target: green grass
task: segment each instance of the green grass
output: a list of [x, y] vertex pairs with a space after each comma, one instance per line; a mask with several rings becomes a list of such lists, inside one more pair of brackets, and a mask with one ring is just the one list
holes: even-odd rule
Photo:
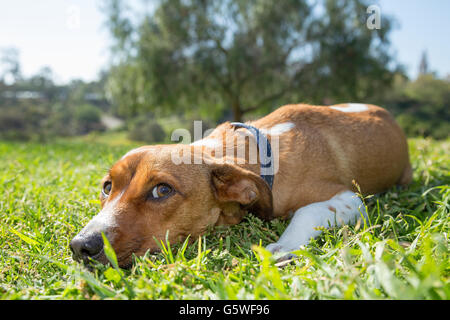
[[[240, 225], [229, 228], [219, 227], [189, 245], [172, 245], [158, 254], [138, 258], [132, 270], [122, 270], [115, 267], [98, 266], [92, 273], [73, 261], [68, 246], [70, 240], [98, 211], [99, 181], [110, 165], [134, 145], [123, 141], [113, 144], [104, 138], [100, 144], [92, 137], [88, 139], [65, 140], [46, 145], [0, 142], [0, 298], [7, 299], [238, 299], [450, 299], [448, 238], [449, 234], [450, 182], [450, 140], [440, 141], [413, 139], [409, 140], [414, 172], [414, 183], [406, 190], [393, 189], [386, 193], [365, 198], [371, 220], [365, 225], [330, 229], [298, 253], [299, 257], [288, 264], [278, 266], [263, 247], [277, 239], [288, 223], [280, 221], [263, 222], [250, 214]], [[110, 258], [114, 262], [114, 254], [108, 251]]]

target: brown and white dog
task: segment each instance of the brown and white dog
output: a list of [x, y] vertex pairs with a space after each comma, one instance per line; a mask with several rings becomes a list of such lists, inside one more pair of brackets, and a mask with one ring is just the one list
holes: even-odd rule
[[[330, 227], [351, 223], [367, 215], [361, 201], [355, 194], [354, 180], [359, 184], [363, 194], [373, 194], [381, 192], [396, 184], [403, 185], [410, 183], [412, 176], [406, 139], [401, 129], [387, 111], [374, 105], [358, 104], [345, 104], [330, 106], [314, 106], [298, 104], [283, 106], [261, 119], [247, 123], [261, 131], [272, 144], [272, 153], [277, 162], [272, 189], [261, 176], [261, 160], [251, 161], [251, 152], [235, 152], [238, 148], [249, 150], [256, 145], [255, 137], [246, 128], [236, 127], [228, 122], [221, 124], [207, 137], [194, 143], [144, 146], [130, 151], [112, 166], [102, 183], [103, 187], [101, 197], [102, 209], [70, 243], [75, 259], [87, 261], [91, 258], [106, 263], [101, 232], [105, 233], [117, 254], [119, 264], [123, 267], [131, 266], [132, 254], [139, 256], [149, 250], [154, 253], [159, 248], [155, 240], [165, 240], [167, 231], [170, 243], [183, 241], [189, 234], [192, 241], [212, 226], [238, 224], [248, 211], [264, 219], [293, 218], [278, 242], [266, 246], [273, 253], [286, 253], [297, 249], [319, 234], [318, 226]], [[188, 154], [188, 161], [175, 161]]]

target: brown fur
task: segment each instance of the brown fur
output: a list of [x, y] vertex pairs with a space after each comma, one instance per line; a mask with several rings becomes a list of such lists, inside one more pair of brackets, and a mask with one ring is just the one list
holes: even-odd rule
[[[407, 142], [402, 131], [388, 112], [380, 107], [369, 105], [368, 111], [347, 113], [322, 106], [299, 105], [285, 105], [265, 117], [250, 123], [255, 127], [268, 129], [277, 124], [293, 122], [296, 127], [280, 136], [279, 153], [279, 170], [275, 177], [272, 192], [259, 175], [259, 164], [248, 164], [248, 159], [241, 165], [220, 163], [206, 147], [202, 147], [201, 154], [209, 163], [175, 165], [171, 160], [171, 151], [185, 152], [194, 148], [189, 145], [161, 145], [145, 147], [146, 151], [132, 154], [118, 161], [104, 180], [112, 180], [112, 189], [108, 199], [102, 199], [102, 205], [113, 200], [123, 190], [116, 212], [118, 226], [112, 231], [115, 236], [112, 244], [118, 255], [121, 266], [131, 262], [131, 252], [141, 256], [148, 249], [153, 251], [159, 249], [153, 238], [164, 241], [167, 229], [171, 243], [185, 239], [189, 234], [193, 240], [212, 226], [238, 224], [248, 210], [267, 220], [275, 217], [288, 218], [291, 213], [304, 206], [315, 202], [324, 201], [345, 190], [354, 190], [353, 179], [359, 184], [364, 195], [381, 192], [396, 184], [408, 184], [411, 180], [412, 171], [409, 161]], [[163, 182], [169, 184], [176, 190], [173, 195], [161, 201], [149, 200], [148, 196], [154, 186]], [[216, 128], [208, 138], [225, 139], [225, 131], [233, 129], [229, 123], [224, 123]]]

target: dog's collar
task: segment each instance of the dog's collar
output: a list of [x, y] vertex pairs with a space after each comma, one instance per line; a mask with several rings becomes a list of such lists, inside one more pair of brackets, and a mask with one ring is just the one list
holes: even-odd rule
[[231, 125], [237, 127], [248, 129], [256, 139], [257, 144], [259, 152], [260, 170], [260, 174], [261, 178], [266, 181], [270, 188], [272, 189], [274, 177], [273, 168], [273, 157], [272, 152], [271, 145], [269, 141], [265, 135], [258, 129], [250, 125], [238, 122], [232, 122]]

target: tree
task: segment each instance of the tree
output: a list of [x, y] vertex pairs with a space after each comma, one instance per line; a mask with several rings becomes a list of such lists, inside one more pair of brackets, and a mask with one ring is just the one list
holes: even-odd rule
[[[14, 83], [19, 81], [21, 78], [21, 70], [19, 58], [19, 53], [18, 49], [14, 48], [7, 48], [2, 50], [2, 56], [1, 60], [3, 72], [1, 76], [2, 78], [2, 82], [7, 82], [12, 80]], [[8, 78], [12, 79], [7, 81]]]
[[423, 51], [419, 65], [419, 75], [425, 75], [429, 72], [428, 69], [428, 60], [426, 51]]
[[323, 4], [323, 13], [317, 17], [311, 26], [310, 31], [313, 50], [312, 49], [313, 62], [308, 66], [309, 72], [304, 72], [304, 76], [308, 76], [307, 89], [313, 101], [323, 103], [325, 98], [331, 103], [355, 101], [369, 101], [382, 96], [385, 89], [389, 89], [393, 76], [399, 69], [398, 67], [388, 68], [388, 65], [394, 61], [389, 53], [389, 41], [388, 36], [392, 28], [392, 18], [386, 15], [382, 17], [380, 29], [370, 29], [365, 26], [368, 16], [366, 12], [368, 5], [367, 1], [349, 0], [326, 0]]
[[391, 92], [384, 98], [384, 105], [395, 115], [398, 122], [408, 136], [430, 136], [437, 139], [443, 139], [448, 138], [450, 130], [450, 115], [448, 111], [450, 104], [450, 81], [447, 79], [438, 79], [432, 71], [426, 74], [420, 75], [414, 81], [410, 81], [402, 76], [397, 75]]
[[143, 19], [133, 24], [120, 0], [107, 0], [108, 25], [116, 42], [113, 49], [116, 59], [110, 75], [109, 89], [114, 101], [119, 104], [119, 110], [133, 115], [150, 109], [186, 111], [192, 107], [231, 110], [234, 121], [241, 121], [244, 115], [256, 110], [269, 110], [283, 102], [308, 101], [317, 102], [324, 97], [339, 99], [366, 98], [372, 90], [385, 87], [390, 80], [387, 33], [390, 29], [389, 19], [385, 17], [383, 28], [373, 31], [365, 28], [367, 2], [359, 0], [318, 1], [325, 13], [317, 14], [310, 1], [298, 0], [281, 1], [263, 0], [161, 0], [157, 2], [153, 11], [145, 14]]
[[38, 72], [38, 73], [30, 77], [27, 81], [23, 81], [22, 86], [28, 87], [26, 89], [37, 91], [48, 101], [53, 101], [57, 97], [59, 88], [55, 85], [53, 79], [54, 75], [52, 69], [48, 66], [43, 66]]

